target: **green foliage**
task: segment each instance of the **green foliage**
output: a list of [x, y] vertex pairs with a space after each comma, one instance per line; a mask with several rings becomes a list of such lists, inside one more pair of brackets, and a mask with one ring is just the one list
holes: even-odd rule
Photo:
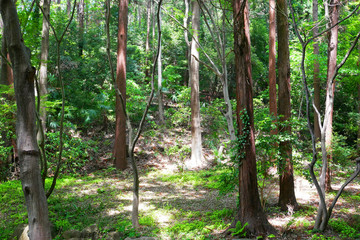
[[177, 141], [176, 142], [176, 143], [169, 147], [165, 149], [165, 154], [171, 158], [176, 158], [178, 165], [179, 170], [181, 171], [185, 170], [184, 169], [185, 160], [190, 157], [191, 153], [191, 148], [190, 146]]
[[339, 232], [341, 237], [349, 239], [355, 239], [360, 238], [360, 234], [359, 231], [350, 226], [349, 225], [349, 224], [342, 219], [336, 219], [338, 220], [332, 219], [330, 219], [329, 224], [329, 226], [333, 228], [336, 232]]
[[14, 99], [14, 91], [13, 87], [5, 85], [0, 85], [0, 181], [7, 179], [9, 173], [9, 169], [8, 164], [9, 166], [8, 157], [12, 150], [11, 141], [15, 139], [15, 133], [16, 105]]
[[[89, 140], [84, 140], [79, 137], [71, 136], [69, 132], [69, 134], [63, 134], [63, 145], [62, 160], [63, 158], [62, 172], [67, 173], [75, 174], [75, 175], [85, 171], [87, 166], [92, 160], [93, 154], [97, 152], [97, 143], [93, 141]], [[60, 141], [59, 138], [59, 132], [46, 132], [46, 143], [45, 147], [47, 155], [48, 160], [53, 171], [55, 170], [58, 159]]]
[[245, 223], [243, 226], [242, 224], [239, 220], [236, 224], [235, 228], [231, 228], [227, 231], [232, 232], [231, 234], [232, 236], [236, 236], [245, 237], [246, 236], [246, 232], [245, 229], [248, 224], [249, 223]]

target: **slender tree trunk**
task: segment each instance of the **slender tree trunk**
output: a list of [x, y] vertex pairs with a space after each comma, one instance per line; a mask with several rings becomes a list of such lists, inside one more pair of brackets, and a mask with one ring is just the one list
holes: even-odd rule
[[[329, 33], [328, 52], [328, 61], [327, 82], [331, 81], [332, 77], [334, 74], [337, 63], [337, 57], [338, 35], [338, 26], [332, 28]], [[327, 157], [328, 165], [332, 160], [332, 145], [333, 123], [333, 101], [331, 106], [326, 105], [326, 108], [331, 108], [329, 113], [329, 117], [327, 122], [325, 140], [325, 144], [327, 151]], [[339, 4], [340, 4], [339, 0], [332, 0], [329, 7], [330, 21], [330, 25], [334, 25], [338, 22], [339, 14]], [[329, 164], [327, 170], [326, 168], [325, 186], [325, 190], [327, 191], [331, 190], [331, 179], [330, 170]], [[332, 96], [334, 96], [335, 90], [335, 80], [332, 85], [327, 85], [327, 92], [332, 92]]]
[[190, 75], [190, 71], [191, 65], [190, 67], [191, 59], [191, 43], [189, 40], [188, 35], [188, 31], [185, 29], [188, 29], [189, 13], [189, 0], [184, 0], [185, 12], [183, 23], [184, 23], [184, 37], [187, 48], [186, 47], [186, 52], [188, 68], [185, 71], [184, 82], [184, 86], [189, 86], [190, 88], [190, 80], [191, 82]]
[[46, 131], [46, 110], [45, 103], [47, 99], [48, 90], [47, 89], [48, 85], [47, 80], [47, 71], [49, 48], [49, 32], [50, 28], [48, 20], [50, 19], [50, 0], [43, 0], [43, 14], [47, 16], [43, 16], [42, 31], [41, 49], [40, 58], [39, 84], [39, 96], [37, 96], [41, 98], [41, 106], [40, 110], [39, 117], [41, 121], [41, 126], [43, 133], [39, 129], [37, 135], [37, 139], [40, 144], [43, 144], [45, 140], [43, 137]]
[[[162, 84], [162, 53], [161, 48], [162, 50], [161, 38], [159, 43], [160, 49], [159, 47], [158, 65], [158, 87], [157, 91], [158, 99], [158, 104], [159, 120], [162, 125], [164, 122], [164, 105], [163, 101]], [[160, 20], [158, 24], [159, 24], [160, 30], [161, 28], [162, 23], [161, 16], [161, 8], [159, 13], [160, 15]]]
[[[289, 51], [289, 38], [287, 5], [285, 0], [277, 0], [277, 19], [278, 41], [278, 100], [278, 114], [281, 115], [279, 121], [286, 124], [286, 126], [280, 126], [279, 131], [287, 134], [291, 134], [291, 128], [290, 124], [285, 122], [290, 121], [291, 117], [290, 90], [290, 74]], [[282, 210], [287, 210], [288, 208], [295, 209], [299, 208], [295, 197], [292, 158], [292, 147], [290, 141], [283, 141], [279, 143], [280, 157], [279, 163], [280, 183], [279, 204]]]
[[148, 0], [147, 5], [147, 31], [145, 48], [146, 56], [146, 60], [145, 67], [146, 65], [145, 75], [146, 79], [150, 79], [150, 70], [149, 61], [150, 45], [150, 36], [151, 22], [151, 18], [152, 0]]
[[17, 142], [20, 166], [20, 176], [28, 213], [29, 229], [29, 235], [30, 239], [44, 240], [51, 239], [50, 226], [48, 215], [48, 208], [44, 188], [43, 189], [40, 173], [40, 167], [39, 151], [36, 139], [35, 97], [34, 90], [34, 84], [35, 68], [31, 66], [30, 59], [30, 50], [24, 44], [21, 33], [19, 20], [14, 2], [10, 0], [0, 0], [0, 9], [4, 25], [4, 31], [7, 44], [13, 69], [15, 88], [15, 94], [17, 106]]
[[[277, 100], [276, 77], [276, 0], [269, 0], [269, 77], [269, 111], [270, 115], [276, 118], [277, 116]], [[262, 160], [263, 167], [265, 171], [265, 176], [268, 174], [266, 160]], [[271, 162], [275, 162], [276, 158], [273, 153], [269, 158]], [[276, 128], [272, 130], [271, 129], [270, 134], [273, 135], [277, 135], [277, 130]], [[278, 144], [275, 143], [271, 146], [275, 149], [278, 149]], [[272, 121], [276, 124], [276, 120]]]
[[191, 63], [190, 70], [191, 92], [191, 130], [192, 136], [191, 159], [189, 163], [188, 161], [187, 167], [190, 169], [199, 167], [203, 166], [204, 162], [203, 161], [202, 150], [201, 127], [200, 108], [199, 87], [199, 62], [195, 59], [199, 59], [199, 53], [198, 49], [199, 47], [197, 43], [199, 40], [200, 14], [200, 7], [197, 0], [191, 0], [192, 14], [192, 22], [193, 38], [191, 42]]
[[[277, 115], [277, 103], [276, 98], [277, 100], [276, 87], [276, 4], [275, 0], [269, 0], [269, 106], [270, 114], [271, 114], [276, 117]], [[273, 135], [277, 133], [276, 129], [273, 133]]]
[[[314, 95], [313, 93], [314, 99], [314, 104], [316, 108], [320, 111], [320, 79], [319, 74], [320, 70], [319, 61], [319, 45], [317, 39], [314, 39], [313, 49], [314, 59], [314, 72], [313, 81]], [[313, 0], [313, 20], [315, 23], [315, 25], [313, 29], [313, 34], [314, 36], [318, 34], [318, 0]], [[315, 111], [314, 114], [314, 134], [317, 142], [318, 141], [319, 141], [321, 136], [320, 129], [320, 127], [318, 119], [318, 115]]]
[[226, 110], [225, 117], [227, 121], [228, 128], [230, 139], [231, 140], [235, 140], [236, 138], [236, 133], [234, 128], [233, 117], [233, 112], [230, 98], [229, 94], [228, 83], [228, 76], [226, 60], [226, 35], [225, 31], [226, 15], [225, 9], [223, 9], [222, 20], [222, 34], [221, 57], [223, 76], [223, 91], [224, 101], [226, 106]]
[[85, 15], [84, 9], [85, 5], [84, 4], [84, 0], [80, 0], [79, 3], [78, 8], [78, 12], [79, 30], [79, 38], [78, 40], [79, 54], [80, 58], [83, 54], [84, 44], [84, 13]]
[[254, 128], [252, 89], [250, 36], [249, 29], [249, 17], [247, 1], [239, 0], [233, 0], [234, 30], [234, 39], [236, 86], [237, 114], [237, 121], [239, 138], [246, 142], [240, 142], [239, 153], [240, 157], [239, 168], [239, 208], [232, 226], [233, 228], [239, 220], [243, 224], [247, 223], [246, 230], [251, 235], [257, 236], [275, 232], [275, 229], [270, 225], [262, 208], [260, 202], [257, 182]]
[[117, 93], [116, 98], [116, 117], [115, 140], [114, 152], [115, 160], [115, 165], [117, 169], [123, 170], [127, 168], [126, 147], [126, 118], [125, 111], [122, 106], [126, 107], [126, 59], [127, 37], [127, 32], [128, 0], [119, 0], [119, 12], [118, 35], [117, 64], [116, 75], [116, 85], [119, 90], [124, 98], [123, 104]]
[[67, 6], [66, 4], [67, 8], [66, 6], [67, 14], [70, 18], [71, 14], [71, 0], [67, 0]]

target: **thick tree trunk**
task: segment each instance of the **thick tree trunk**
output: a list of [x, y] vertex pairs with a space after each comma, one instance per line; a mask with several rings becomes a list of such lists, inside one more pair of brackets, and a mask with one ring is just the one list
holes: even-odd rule
[[239, 208], [232, 226], [234, 227], [239, 220], [243, 224], [248, 223], [246, 230], [251, 235], [257, 236], [275, 232], [275, 229], [270, 225], [262, 208], [259, 198], [257, 180], [255, 147], [254, 126], [252, 90], [251, 63], [251, 58], [249, 24], [249, 19], [247, 1], [237, 0], [233, 0], [234, 30], [234, 40], [235, 62], [236, 84], [237, 114], [237, 123], [239, 132], [239, 138], [245, 140], [241, 144], [239, 151], [240, 156], [239, 169]]
[[50, 16], [50, 0], [43, 0], [43, 14], [46, 16], [43, 16], [42, 31], [41, 49], [40, 58], [39, 82], [39, 96], [41, 99], [41, 105], [40, 110], [39, 117], [41, 121], [41, 124], [42, 132], [39, 128], [37, 135], [37, 139], [40, 144], [44, 144], [45, 139], [43, 138], [46, 131], [46, 110], [45, 103], [47, 99], [48, 90], [47, 89], [48, 85], [47, 80], [47, 70], [49, 50], [49, 32], [50, 28], [49, 24]]
[[[328, 60], [327, 81], [331, 81], [333, 75], [334, 75], [337, 63], [337, 57], [338, 35], [338, 26], [332, 28], [329, 33], [328, 52]], [[326, 102], [326, 107], [330, 111], [325, 113], [329, 115], [328, 120], [326, 123], [325, 145], [327, 152], [327, 160], [329, 164], [332, 160], [332, 144], [333, 122], [333, 100], [331, 104], [327, 99]], [[330, 23], [331, 26], [337, 23], [339, 16], [339, 12], [338, 8], [340, 3], [339, 0], [332, 0], [329, 5]], [[331, 180], [330, 169], [325, 169], [326, 174], [325, 179], [325, 190], [331, 190]], [[335, 90], [335, 80], [331, 85], [327, 83], [327, 96], [331, 95], [334, 96]]]
[[190, 169], [200, 167], [204, 165], [202, 153], [201, 125], [200, 111], [199, 84], [199, 62], [196, 60], [199, 59], [198, 43], [199, 39], [200, 15], [200, 7], [197, 0], [191, 0], [192, 14], [192, 22], [193, 38], [191, 42], [191, 60], [190, 71], [191, 93], [191, 129], [192, 137], [191, 158], [190, 162], [187, 163], [187, 167]]
[[[278, 108], [278, 114], [281, 115], [279, 121], [284, 123], [290, 120], [291, 116], [290, 91], [290, 74], [289, 51], [289, 36], [287, 7], [286, 0], [277, 0], [277, 19], [278, 41]], [[295, 209], [299, 208], [295, 197], [292, 158], [292, 147], [290, 141], [283, 141], [279, 143], [280, 157], [279, 161], [280, 185], [279, 204], [282, 210], [287, 210], [288, 208]], [[279, 128], [279, 132], [283, 132], [291, 135], [291, 127], [288, 123], [286, 127], [282, 126]]]
[[[158, 102], [158, 106], [159, 120], [162, 125], [164, 122], [164, 105], [163, 101], [162, 84], [162, 53], [161, 49], [162, 47], [161, 40], [160, 38], [159, 49], [159, 55], [157, 60], [158, 62], [158, 83], [157, 87]], [[162, 23], [161, 20], [161, 8], [159, 14], [160, 14], [159, 23], [158, 22], [160, 30], [161, 28]]]
[[126, 147], [126, 120], [125, 109], [122, 108], [126, 106], [126, 59], [127, 37], [127, 30], [128, 0], [119, 0], [119, 11], [118, 34], [117, 64], [116, 75], [116, 86], [120, 91], [123, 97], [123, 103], [117, 93], [116, 98], [116, 117], [115, 140], [114, 150], [115, 162], [115, 168], [123, 170], [127, 168]]
[[[319, 78], [320, 69], [318, 57], [319, 55], [319, 46], [318, 42], [316, 37], [316, 39], [314, 39], [313, 49], [314, 59], [314, 70], [313, 81], [314, 95], [313, 93], [314, 99], [314, 104], [316, 108], [320, 111], [320, 76]], [[313, 34], [315, 37], [318, 33], [318, 0], [313, 0], [313, 20], [315, 23], [315, 25], [313, 29]], [[318, 141], [319, 141], [321, 137], [319, 121], [318, 115], [315, 111], [314, 114], [314, 134], [317, 142]]]
[[35, 68], [31, 66], [30, 59], [30, 52], [24, 44], [21, 33], [19, 20], [17, 14], [15, 4], [10, 0], [0, 0], [0, 8], [2, 17], [4, 24], [4, 32], [12, 64], [14, 76], [16, 102], [17, 104], [17, 142], [20, 165], [20, 175], [28, 213], [29, 229], [29, 237], [36, 240], [51, 239], [50, 226], [48, 215], [48, 208], [44, 189], [42, 185], [40, 174], [40, 167], [39, 151], [36, 139], [35, 97], [34, 90], [34, 84]]

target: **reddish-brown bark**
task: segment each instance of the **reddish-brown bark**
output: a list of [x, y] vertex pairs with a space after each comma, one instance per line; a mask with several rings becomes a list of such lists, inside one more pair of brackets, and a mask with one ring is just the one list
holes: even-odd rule
[[119, 11], [118, 34], [117, 64], [116, 75], [116, 86], [120, 91], [123, 97], [123, 103], [118, 95], [116, 95], [116, 116], [115, 139], [114, 151], [115, 161], [115, 168], [123, 170], [127, 168], [126, 147], [126, 117], [125, 110], [122, 106], [126, 106], [126, 58], [127, 36], [127, 26], [128, 4], [128, 0], [119, 0]]
[[[288, 17], [286, 0], [277, 0], [277, 20], [278, 42], [278, 113], [280, 117], [279, 121], [286, 124], [284, 127], [282, 123], [279, 127], [279, 132], [291, 134], [291, 128], [290, 124], [285, 122], [290, 121], [291, 115], [290, 92], [290, 73], [289, 50], [289, 40]], [[290, 141], [283, 141], [279, 143], [280, 157], [279, 162], [280, 184], [279, 204], [282, 210], [287, 210], [288, 208], [297, 209], [298, 205], [295, 197], [292, 158], [292, 147]]]
[[[252, 90], [251, 63], [250, 37], [249, 28], [249, 18], [247, 5], [247, 1], [237, 0], [233, 0], [234, 32], [235, 69], [236, 77], [236, 89], [237, 111], [237, 123], [239, 135], [246, 135], [247, 137], [243, 149], [239, 149], [239, 154], [244, 154], [244, 156], [239, 164], [239, 208], [232, 226], [235, 226], [239, 220], [242, 224], [248, 223], [246, 229], [249, 234], [257, 236], [275, 232], [274, 228], [270, 225], [262, 208], [260, 202], [257, 181], [255, 148], [254, 129]], [[248, 123], [242, 122], [241, 114], [248, 114]]]

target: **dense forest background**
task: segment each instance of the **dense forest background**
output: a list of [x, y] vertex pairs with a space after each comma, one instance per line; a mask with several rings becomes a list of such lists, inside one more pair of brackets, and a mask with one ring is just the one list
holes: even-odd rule
[[[213, 239], [237, 236], [258, 236], [286, 239], [351, 239], [360, 238], [360, 187], [358, 178], [360, 146], [360, 18], [359, 1], [232, 1], [152, 1], [42, 0], [3, 1], [0, 6], [3, 19], [1, 35], [0, 156], [0, 239], [12, 239], [16, 227], [28, 221], [20, 179], [26, 196], [20, 153], [17, 149], [18, 106], [15, 100], [16, 84], [16, 67], [9, 42], [5, 6], [9, 2], [15, 2], [23, 43], [31, 52], [30, 64], [36, 68], [34, 79], [36, 126], [41, 182], [46, 193], [53, 238], [62, 240], [70, 230], [84, 231], [94, 225], [93, 239], [124, 239], [128, 237], [152, 236], [161, 239]], [[240, 196], [248, 195], [261, 206], [244, 214], [252, 215], [252, 211], [267, 214], [270, 224], [264, 219], [261, 226], [242, 216], [240, 210], [247, 200]], [[317, 189], [322, 191], [329, 207], [342, 183], [350, 177], [355, 178], [331, 214], [325, 215]], [[255, 178], [244, 181], [244, 172], [254, 172], [245, 169], [251, 161], [248, 146], [254, 146]], [[168, 200], [155, 203], [156, 209], [146, 209], [141, 202], [145, 191], [153, 200], [163, 196]], [[311, 202], [300, 199], [302, 183], [312, 188]], [[249, 92], [241, 92], [241, 81], [252, 83]], [[250, 76], [239, 78], [239, 69], [250, 69]], [[202, 209], [188, 199], [203, 199]], [[236, 15], [236, 7], [245, 2], [248, 6]], [[171, 216], [166, 224], [158, 222], [161, 216]], [[255, 192], [246, 193], [241, 184], [250, 186]], [[317, 188], [313, 177], [318, 177], [320, 184]], [[211, 205], [208, 197], [219, 200]], [[328, 99], [333, 99], [333, 107], [329, 108]], [[317, 107], [320, 118], [316, 116], [313, 105]], [[174, 188], [170, 194], [163, 186]], [[287, 79], [281, 80], [285, 68]], [[271, 17], [272, 10], [276, 13], [277, 19]], [[252, 45], [246, 46], [247, 35]], [[183, 195], [171, 195], [181, 190]], [[189, 200], [185, 207], [180, 202]], [[290, 178], [282, 181], [288, 172]], [[253, 145], [249, 139], [253, 133]]]

